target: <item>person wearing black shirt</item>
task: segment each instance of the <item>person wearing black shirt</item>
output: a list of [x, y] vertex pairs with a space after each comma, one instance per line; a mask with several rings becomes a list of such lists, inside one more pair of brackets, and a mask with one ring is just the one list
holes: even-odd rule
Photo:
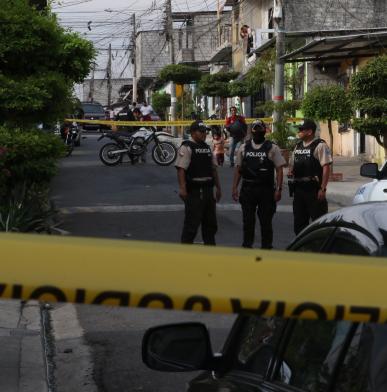
[[[234, 174], [232, 194], [234, 201], [239, 201], [242, 207], [243, 223], [243, 241], [242, 246], [248, 248], [252, 248], [254, 243], [255, 235], [256, 213], [261, 226], [261, 248], [266, 249], [272, 249], [273, 237], [272, 219], [276, 209], [276, 203], [281, 199], [281, 195], [283, 178], [283, 167], [286, 163], [278, 146], [272, 142], [265, 139], [266, 127], [262, 121], [256, 121], [252, 126], [252, 139], [245, 142], [238, 152], [237, 163]], [[242, 178], [242, 186], [239, 195], [238, 186]]]
[[[215, 245], [215, 235], [217, 231], [216, 204], [221, 198], [221, 189], [217, 172], [216, 165], [210, 146], [205, 142], [207, 129], [204, 123], [195, 120], [190, 127], [190, 132], [192, 140], [184, 141], [179, 149], [178, 156], [176, 163], [179, 187], [179, 195], [185, 204], [185, 215], [183, 228], [181, 239], [182, 243], [192, 244], [195, 238], [200, 225], [201, 227], [203, 241], [205, 245]], [[214, 198], [214, 185], [216, 189]]]
[[329, 148], [325, 141], [316, 137], [316, 125], [313, 120], [305, 119], [302, 125], [300, 125], [298, 134], [300, 141], [295, 147], [290, 164], [289, 175], [294, 179], [294, 197], [293, 201], [294, 231], [296, 235], [300, 232], [314, 220], [328, 212], [328, 204], [326, 198], [326, 194], [332, 156]]

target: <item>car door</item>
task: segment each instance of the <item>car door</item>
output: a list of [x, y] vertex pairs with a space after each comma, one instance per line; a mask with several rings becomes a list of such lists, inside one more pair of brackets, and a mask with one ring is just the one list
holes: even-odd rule
[[263, 384], [265, 377], [269, 373], [284, 329], [288, 321], [283, 319], [275, 318], [268, 318], [251, 315], [241, 315], [238, 318], [225, 346], [222, 360], [224, 364], [224, 370], [211, 375], [206, 372], [190, 382], [189, 392], [252, 392], [265, 391]]
[[294, 320], [292, 325], [289, 325], [285, 334], [283, 348], [270, 379], [266, 384], [271, 391], [296, 392], [330, 392], [337, 372], [336, 370], [347, 347], [353, 328], [353, 323], [346, 321], [299, 320], [298, 320]]
[[383, 324], [362, 323], [358, 324], [352, 338], [345, 356], [343, 359], [334, 384], [333, 392], [383, 392], [387, 391], [387, 325]]

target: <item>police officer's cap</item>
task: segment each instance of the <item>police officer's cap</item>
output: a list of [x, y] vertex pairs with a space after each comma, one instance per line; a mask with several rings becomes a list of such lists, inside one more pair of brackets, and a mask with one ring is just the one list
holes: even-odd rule
[[316, 130], [316, 124], [313, 120], [309, 119], [304, 119], [303, 123], [298, 127], [300, 131], [305, 130], [312, 130], [314, 133]]
[[201, 132], [205, 132], [207, 131], [207, 127], [206, 126], [202, 121], [198, 120], [196, 120], [191, 124], [189, 129], [190, 133], [197, 131]]
[[253, 133], [258, 132], [266, 132], [266, 124], [261, 120], [257, 120], [252, 123], [252, 131]]

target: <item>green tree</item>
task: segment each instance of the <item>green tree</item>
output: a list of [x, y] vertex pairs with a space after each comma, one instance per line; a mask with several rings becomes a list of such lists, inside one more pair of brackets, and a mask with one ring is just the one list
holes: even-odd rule
[[[318, 120], [327, 121], [330, 139], [330, 148], [333, 153], [333, 143], [334, 141], [332, 127], [332, 121], [346, 122], [351, 118], [352, 110], [350, 100], [343, 87], [332, 84], [331, 85], [317, 86], [308, 91], [305, 96], [301, 108], [305, 116], [306, 117]], [[331, 172], [333, 169], [331, 164], [331, 166]]]
[[152, 105], [153, 107], [162, 117], [164, 120], [166, 117], [166, 112], [167, 108], [171, 106], [171, 95], [164, 92], [154, 92], [152, 96]]
[[185, 113], [184, 104], [184, 85], [199, 81], [202, 76], [202, 72], [194, 67], [181, 64], [171, 64], [166, 66], [160, 71], [159, 76], [159, 80], [166, 82], [171, 81], [175, 83], [183, 86], [183, 94], [179, 101], [181, 101], [180, 110], [182, 118], [184, 118], [184, 111]]
[[77, 33], [67, 31], [58, 24], [55, 16], [47, 8], [43, 13], [30, 6], [29, 0], [14, 0], [1, 3], [0, 12], [0, 123], [21, 127], [25, 129], [38, 122], [44, 122], [48, 123], [64, 117], [74, 104], [72, 96], [73, 83], [82, 82], [89, 72], [95, 53], [92, 43], [84, 39]]
[[354, 108], [360, 111], [361, 118], [356, 118], [352, 120], [353, 128], [358, 131], [375, 137], [379, 145], [383, 147], [385, 152], [385, 156], [387, 159], [387, 55], [383, 55], [372, 60], [362, 69], [352, 77], [350, 87], [350, 95], [353, 102]]
[[177, 84], [181, 84], [182, 85], [191, 83], [200, 80], [202, 75], [201, 71], [194, 67], [181, 64], [171, 64], [166, 66], [160, 71], [159, 75], [159, 79], [165, 82], [171, 81]]
[[271, 49], [264, 52], [254, 66], [248, 70], [245, 79], [250, 94], [254, 95], [261, 89], [264, 84], [272, 85], [274, 80], [275, 62], [275, 49]]
[[224, 98], [233, 96], [230, 87], [230, 81], [234, 79], [238, 76], [238, 72], [219, 72], [214, 74], [208, 74], [204, 75], [199, 83], [199, 93], [203, 95], [212, 97], [216, 96]]

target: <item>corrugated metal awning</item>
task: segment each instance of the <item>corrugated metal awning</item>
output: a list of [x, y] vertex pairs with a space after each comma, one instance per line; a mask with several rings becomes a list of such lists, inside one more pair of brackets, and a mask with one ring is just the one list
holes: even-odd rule
[[375, 56], [382, 53], [387, 52], [387, 31], [381, 32], [356, 34], [328, 37], [316, 38], [304, 46], [281, 57], [287, 62], [295, 62], [333, 60], [339, 60], [347, 58]]

